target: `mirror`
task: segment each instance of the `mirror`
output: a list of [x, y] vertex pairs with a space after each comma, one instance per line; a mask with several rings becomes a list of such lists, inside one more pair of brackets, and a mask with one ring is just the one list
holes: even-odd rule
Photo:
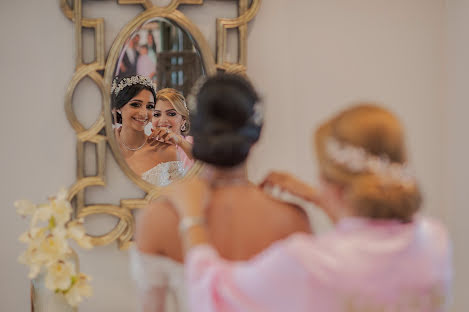
[[[74, 74], [66, 89], [64, 105], [67, 118], [76, 135], [76, 165], [77, 177], [71, 188], [70, 199], [74, 201], [74, 217], [79, 218], [87, 218], [94, 215], [103, 215], [118, 219], [116, 226], [106, 233], [91, 237], [93, 245], [97, 246], [110, 244], [116, 242], [121, 250], [129, 247], [135, 228], [134, 218], [132, 212], [145, 207], [149, 201], [160, 196], [162, 188], [141, 179], [142, 171], [151, 169], [130, 167], [129, 157], [122, 156], [122, 149], [115, 135], [117, 124], [117, 109], [113, 120], [111, 101], [111, 91], [115, 76], [124, 77], [124, 71], [133, 70], [133, 66], [121, 67], [127, 49], [132, 39], [140, 45], [147, 44], [149, 30], [153, 37], [155, 46], [149, 42], [156, 54], [156, 64], [149, 69], [158, 83], [158, 88], [172, 87], [181, 91], [186, 98], [189, 89], [198, 76], [212, 75], [219, 71], [225, 71], [233, 73], [245, 73], [247, 62], [247, 42], [248, 24], [256, 15], [260, 7], [261, 0], [239, 1], [237, 17], [225, 18], [219, 1], [187, 0], [164, 1], [168, 4], [162, 7], [161, 1], [120, 0], [108, 6], [117, 5], [118, 11], [111, 11], [105, 6], [98, 5], [98, 1], [75, 0], [72, 7], [69, 0], [60, 0], [60, 7], [64, 15], [74, 26]], [[85, 93], [77, 87], [84, 78], [90, 78], [102, 93], [102, 111], [90, 127], [83, 125], [75, 112], [82, 107], [73, 104], [74, 93]], [[136, 189], [129, 187], [128, 181], [115, 181], [113, 162], [110, 160], [108, 147], [120, 169], [144, 194], [134, 195]], [[239, 56], [234, 60], [228, 62], [228, 30], [236, 30], [238, 34], [237, 47]], [[192, 12], [201, 11], [194, 16], [205, 17], [197, 20], [204, 26], [205, 31], [211, 29], [214, 33], [202, 33], [198, 26], [181, 11], [180, 7]], [[118, 186], [117, 196], [111, 200], [107, 198], [97, 199], [95, 193], [87, 190], [107, 190]], [[184, 180], [198, 175], [203, 167], [202, 162], [196, 162], [184, 172]], [[138, 12], [132, 19], [123, 18], [119, 9]], [[94, 51], [94, 58], [84, 59], [85, 50]], [[108, 36], [111, 29], [121, 28], [114, 38]], [[140, 147], [136, 143], [124, 141], [132, 148]], [[105, 9], [105, 15], [93, 10], [98, 7]], [[207, 38], [216, 39], [214, 46], [208, 44]], [[143, 128], [148, 132], [149, 117]], [[92, 47], [86, 38], [93, 38]], [[110, 50], [106, 44], [113, 40]], [[209, 21], [215, 18], [215, 23], [211, 26]], [[189, 128], [186, 138], [191, 136]], [[164, 179], [166, 183], [173, 178]], [[139, 34], [139, 40], [133, 39]], [[157, 166], [149, 163], [148, 167]], [[139, 52], [133, 44], [135, 52]]]
[[128, 167], [140, 178], [154, 186], [163, 187], [186, 175], [194, 163], [191, 152], [192, 140], [190, 133], [190, 111], [186, 99], [193, 85], [200, 76], [205, 75], [202, 58], [195, 41], [190, 34], [167, 18], [155, 17], [146, 21], [127, 38], [115, 65], [111, 93], [111, 110], [114, 135], [119, 151]]

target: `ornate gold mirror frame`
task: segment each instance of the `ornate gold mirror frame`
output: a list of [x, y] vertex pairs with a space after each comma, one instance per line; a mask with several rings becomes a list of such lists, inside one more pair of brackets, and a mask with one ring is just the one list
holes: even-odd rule
[[[216, 58], [214, 58], [206, 39], [199, 30], [178, 8], [181, 4], [196, 5], [202, 5], [204, 0], [173, 0], [165, 7], [156, 6], [149, 0], [116, 0], [119, 5], [139, 5], [143, 8], [143, 12], [137, 16], [119, 32], [106, 58], [104, 42], [104, 18], [87, 18], [82, 15], [82, 0], [73, 0], [73, 5], [67, 0], [60, 0], [60, 6], [65, 16], [74, 23], [76, 52], [75, 71], [67, 89], [65, 97], [65, 109], [67, 117], [77, 136], [77, 181], [70, 187], [69, 200], [74, 201], [76, 218], [83, 218], [95, 214], [106, 214], [119, 218], [117, 225], [106, 234], [99, 236], [91, 236], [94, 246], [105, 245], [117, 241], [119, 248], [124, 249], [128, 247], [134, 232], [135, 225], [132, 210], [144, 207], [149, 200], [159, 195], [161, 188], [152, 187], [140, 179], [127, 167], [121, 154], [116, 152], [118, 148], [114, 140], [110, 139], [112, 135], [109, 96], [112, 77], [117, 59], [125, 41], [136, 28], [149, 19], [159, 17], [170, 19], [190, 34], [194, 40], [201, 54], [206, 74], [210, 75], [218, 70], [236, 73], [245, 73], [247, 61], [247, 23], [256, 16], [262, 0], [238, 0], [238, 17], [232, 19], [222, 18], [216, 18]], [[146, 194], [145, 198], [125, 199], [120, 199], [120, 206], [109, 204], [85, 205], [85, 189], [94, 186], [105, 186], [106, 145], [109, 144], [116, 160], [122, 169]], [[72, 99], [76, 86], [86, 77], [90, 78], [98, 87], [101, 92], [103, 105], [99, 116], [94, 124], [86, 129], [79, 121], [72, 108]], [[84, 28], [94, 29], [95, 58], [93, 62], [87, 64], [83, 60], [82, 32]], [[227, 29], [238, 29], [238, 58], [237, 63], [226, 62]], [[95, 176], [85, 176], [85, 143], [94, 144], [96, 148], [97, 169]], [[201, 168], [201, 164], [196, 164], [187, 175], [195, 175]]]

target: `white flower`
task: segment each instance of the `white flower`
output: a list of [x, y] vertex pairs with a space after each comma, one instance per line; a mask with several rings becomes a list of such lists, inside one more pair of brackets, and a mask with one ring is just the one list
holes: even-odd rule
[[40, 272], [42, 266], [48, 266], [65, 257], [70, 250], [65, 238], [56, 237], [52, 235], [45, 237], [46, 229], [42, 227], [37, 233], [35, 237], [30, 234], [24, 234], [20, 237], [25, 240], [29, 240], [29, 244], [28, 248], [18, 259], [19, 262], [30, 266], [30, 272], [28, 276], [31, 279], [36, 277]]
[[34, 263], [29, 265], [30, 271], [28, 275], [28, 278], [33, 279], [41, 272], [42, 266], [42, 265], [38, 263]]
[[38, 221], [49, 221], [49, 227], [61, 226], [70, 220], [72, 212], [72, 207], [70, 203], [67, 199], [67, 191], [63, 188], [56, 196], [49, 199], [50, 203], [40, 205], [32, 217], [31, 226], [35, 226]]
[[[27, 245], [27, 249], [19, 256], [18, 261], [29, 266], [30, 270], [28, 277], [34, 279], [42, 270], [46, 269], [47, 273], [45, 281], [46, 288], [63, 294], [70, 305], [77, 306], [84, 298], [92, 295], [92, 289], [88, 283], [89, 277], [76, 271], [75, 264], [69, 261], [65, 261], [72, 251], [68, 244], [68, 239], [72, 238], [83, 248], [92, 248], [91, 238], [86, 234], [82, 219], [70, 221], [73, 210], [68, 198], [68, 193], [66, 189], [62, 189], [55, 197], [49, 198], [49, 203], [38, 205], [26, 200], [22, 200], [15, 202], [18, 214], [31, 217], [30, 229], [20, 235], [19, 240]], [[35, 226], [40, 222], [47, 222], [39, 226]]]
[[17, 213], [23, 216], [26, 216], [31, 215], [36, 211], [37, 207], [37, 206], [30, 201], [28, 200], [19, 200], [14, 202], [14, 206], [16, 207], [17, 211]]
[[19, 239], [21, 242], [29, 244], [34, 243], [37, 245], [46, 237], [46, 228], [40, 228], [32, 227], [30, 230], [20, 235]]
[[57, 194], [56, 195], [56, 199], [59, 200], [63, 200], [67, 201], [68, 194], [68, 190], [65, 188], [61, 188]]
[[63, 240], [67, 239], [67, 229], [63, 226], [54, 226], [56, 227], [52, 228], [51, 232], [53, 236], [58, 238], [59, 239], [63, 239]]
[[62, 258], [67, 254], [71, 252], [71, 251], [65, 238], [57, 236], [49, 235], [45, 240], [40, 243], [38, 250], [38, 258], [47, 265], [49, 265]]
[[33, 213], [31, 221], [30, 227], [35, 227], [39, 221], [49, 221], [52, 215], [52, 207], [48, 204], [42, 204], [37, 207], [37, 208], [35, 212]]
[[76, 241], [80, 247], [87, 249], [89, 249], [93, 247], [93, 245], [91, 241], [91, 237], [87, 236], [86, 233], [85, 229], [83, 225], [83, 221], [84, 220], [80, 219], [79, 220], [75, 220], [70, 222], [67, 227], [67, 232], [68, 236]]
[[46, 228], [33, 228], [29, 231], [24, 233], [20, 236], [20, 241], [29, 244], [27, 250], [23, 254], [19, 256], [18, 261], [29, 266], [30, 270], [28, 277], [32, 279], [36, 277], [40, 273], [42, 265], [45, 263], [44, 258], [41, 254], [40, 250], [40, 246], [46, 237]]
[[19, 240], [21, 242], [25, 243], [29, 243], [31, 240], [30, 233], [28, 232], [24, 232], [24, 233], [20, 235]]
[[23, 264], [28, 265], [30, 270], [28, 276], [28, 278], [32, 279], [36, 277], [40, 272], [43, 265], [42, 261], [39, 261], [37, 256], [38, 252], [38, 248], [34, 247], [30, 247], [18, 257], [18, 261]]
[[89, 284], [90, 277], [82, 273], [81, 273], [72, 281], [73, 285], [65, 294], [65, 298], [72, 307], [76, 307], [83, 299], [83, 297], [88, 297], [92, 296], [92, 288]]
[[72, 211], [71, 203], [66, 200], [62, 199], [57, 199], [52, 201], [52, 215], [55, 219], [56, 223], [59, 225], [63, 225], [70, 220]]
[[45, 281], [45, 286], [49, 289], [54, 291], [58, 289], [61, 290], [67, 290], [71, 285], [73, 276], [76, 275], [75, 265], [73, 263], [64, 261], [63, 260], [59, 260], [48, 267], [48, 269]]

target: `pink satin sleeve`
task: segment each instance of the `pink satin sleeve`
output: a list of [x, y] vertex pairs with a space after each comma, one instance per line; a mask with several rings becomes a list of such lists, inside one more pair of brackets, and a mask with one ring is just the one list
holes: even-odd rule
[[[213, 248], [207, 245], [195, 247], [190, 251], [186, 260], [186, 284], [189, 294], [189, 305], [193, 311], [310, 311], [319, 305], [314, 305], [315, 301], [311, 292], [312, 279], [297, 261], [289, 252], [285, 245], [288, 241], [272, 244], [272, 247], [251, 260], [244, 262], [229, 262], [222, 259]], [[315, 295], [321, 295], [320, 289], [316, 289]]]
[[296, 233], [285, 240], [274, 243], [266, 250], [251, 260], [242, 262], [232, 262], [222, 259], [213, 248], [207, 245], [196, 247], [189, 251], [185, 266], [186, 283], [191, 311], [276, 311], [280, 312], [291, 311], [299, 312], [316, 311], [341, 312], [346, 311], [403, 311], [436, 312], [446, 311], [451, 301], [451, 284], [452, 276], [450, 243], [445, 229], [437, 223], [423, 219], [412, 223], [386, 222], [354, 218], [340, 222], [334, 230], [320, 237]]

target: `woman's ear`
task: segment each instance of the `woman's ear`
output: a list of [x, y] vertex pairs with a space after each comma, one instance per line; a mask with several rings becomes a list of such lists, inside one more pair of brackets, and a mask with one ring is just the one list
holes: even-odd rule
[[187, 129], [186, 120], [184, 116], [183, 115], [183, 120], [180, 130], [181, 132], [185, 132]]

